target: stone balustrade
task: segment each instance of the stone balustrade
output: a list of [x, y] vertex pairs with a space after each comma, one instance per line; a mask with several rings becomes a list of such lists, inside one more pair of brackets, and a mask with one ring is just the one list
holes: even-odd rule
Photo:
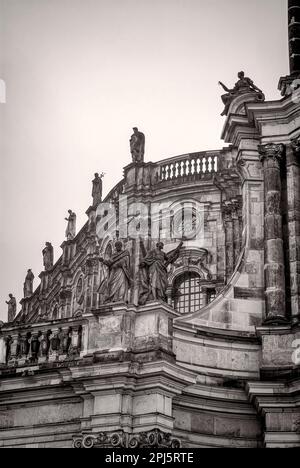
[[86, 363], [90, 358], [106, 361], [115, 356], [133, 352], [151, 353], [158, 349], [164, 350], [168, 355], [172, 355], [172, 341], [170, 320], [179, 315], [163, 303], [150, 303], [138, 309], [134, 306], [118, 303], [105, 305], [87, 312], [80, 318], [71, 318], [53, 321], [35, 323], [31, 325], [15, 325], [7, 324], [0, 331], [0, 372], [12, 372], [17, 369], [22, 369], [26, 371], [26, 367], [39, 366], [45, 367], [64, 363], [68, 366], [70, 362], [78, 361], [84, 359]]
[[0, 334], [0, 368], [13, 367], [19, 367], [76, 358], [79, 357], [82, 349], [82, 341], [83, 327], [82, 322], [78, 321], [63, 321], [54, 323], [42, 324], [34, 324], [31, 326], [6, 327]]
[[194, 153], [178, 157], [177, 159], [173, 159], [161, 165], [160, 176], [160, 181], [167, 181], [186, 177], [189, 179], [200, 179], [204, 177], [212, 177], [218, 170], [218, 164], [219, 160], [218, 155], [207, 153]]

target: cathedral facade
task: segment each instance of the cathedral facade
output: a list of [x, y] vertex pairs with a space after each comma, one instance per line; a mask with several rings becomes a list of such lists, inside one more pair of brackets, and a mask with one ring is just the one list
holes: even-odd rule
[[241, 71], [234, 87], [229, 89], [222, 83], [225, 120], [222, 137], [227, 146], [222, 149], [178, 156], [157, 162], [145, 162], [145, 135], [135, 127], [130, 141], [131, 163], [124, 168], [124, 177], [103, 200], [102, 194], [103, 174], [94, 174], [91, 206], [87, 210], [87, 222], [80, 232], [76, 232], [76, 214], [69, 210], [61, 257], [54, 263], [52, 246], [48, 241], [43, 251], [44, 271], [39, 274], [40, 286], [33, 291], [33, 272], [29, 270], [24, 283], [24, 297], [18, 314], [14, 296], [10, 296], [8, 323], [0, 324], [0, 447], [56, 448], [125, 447], [213, 448], [218, 447], [251, 448], [300, 447], [300, 80], [300, 8], [297, 0], [289, 0], [290, 75], [280, 79], [281, 100], [267, 102], [262, 91]]

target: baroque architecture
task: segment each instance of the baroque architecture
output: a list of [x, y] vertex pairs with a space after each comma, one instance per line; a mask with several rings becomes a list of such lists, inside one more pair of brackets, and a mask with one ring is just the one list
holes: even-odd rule
[[236, 84], [231, 90], [222, 83], [225, 120], [222, 137], [227, 146], [220, 150], [187, 154], [154, 163], [145, 161], [145, 135], [135, 128], [129, 144], [133, 160], [124, 170], [124, 179], [102, 200], [102, 174], [93, 180], [92, 204], [87, 211], [87, 224], [76, 232], [76, 214], [69, 210], [65, 240], [62, 245], [62, 256], [54, 263], [52, 245], [48, 241], [43, 251], [44, 271], [39, 274], [40, 286], [33, 290], [34, 273], [28, 269], [20, 312], [16, 313], [16, 299], [10, 294], [8, 322], [0, 325], [0, 447], [124, 447], [185, 448], [208, 447], [300, 447], [300, 87], [300, 8], [297, 0], [289, 0], [290, 75], [280, 79], [281, 100], [266, 102], [263, 92], [241, 71]]

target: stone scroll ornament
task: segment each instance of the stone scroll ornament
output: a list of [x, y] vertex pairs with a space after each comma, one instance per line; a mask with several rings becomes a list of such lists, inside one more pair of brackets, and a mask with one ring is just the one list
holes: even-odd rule
[[101, 284], [98, 292], [103, 295], [105, 303], [127, 302], [129, 289], [131, 284], [130, 263], [130, 255], [128, 250], [123, 250], [123, 245], [121, 241], [117, 241], [115, 245], [115, 251], [110, 259], [106, 260], [102, 258], [99, 259], [102, 264], [108, 267], [108, 275]]
[[166, 293], [168, 285], [168, 266], [173, 263], [178, 259], [183, 242], [180, 243], [176, 249], [167, 254], [163, 251], [164, 245], [162, 242], [158, 242], [154, 250], [149, 251], [148, 253], [140, 264], [140, 279], [139, 300], [139, 304], [143, 305], [150, 300], [167, 302]]
[[228, 115], [229, 108], [232, 102], [237, 96], [248, 93], [256, 93], [259, 100], [264, 100], [264, 95], [262, 91], [258, 88], [250, 78], [245, 77], [245, 73], [242, 71], [237, 74], [239, 79], [235, 85], [233, 89], [230, 89], [220, 81], [219, 84], [226, 92], [226, 94], [222, 95], [222, 100], [225, 106], [225, 108], [221, 115]]
[[158, 429], [155, 429], [151, 431], [135, 434], [127, 434], [122, 431], [118, 431], [113, 433], [102, 432], [98, 434], [81, 435], [80, 437], [74, 437], [73, 444], [73, 448], [83, 448], [87, 449], [94, 448], [126, 448], [130, 449], [141, 448], [163, 448], [178, 449], [182, 446], [180, 440], [172, 437], [172, 434], [163, 432]]

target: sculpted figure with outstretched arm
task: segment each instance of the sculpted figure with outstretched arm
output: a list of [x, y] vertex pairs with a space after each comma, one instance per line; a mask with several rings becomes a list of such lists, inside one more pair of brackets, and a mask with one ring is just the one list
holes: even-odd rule
[[224, 90], [227, 94], [222, 95], [222, 100], [225, 106], [225, 108], [221, 115], [227, 115], [229, 110], [230, 105], [234, 98], [239, 95], [251, 92], [263, 95], [262, 90], [258, 88], [250, 78], [245, 77], [245, 73], [242, 71], [237, 74], [239, 79], [235, 85], [233, 89], [230, 89], [220, 81], [218, 83]]
[[166, 302], [166, 292], [168, 285], [168, 274], [167, 267], [178, 259], [183, 242], [181, 242], [175, 250], [167, 254], [163, 251], [164, 245], [162, 242], [158, 242], [155, 249], [150, 251], [143, 260], [140, 265], [141, 269], [141, 285], [139, 299], [140, 304], [145, 304], [149, 300], [155, 300]]

